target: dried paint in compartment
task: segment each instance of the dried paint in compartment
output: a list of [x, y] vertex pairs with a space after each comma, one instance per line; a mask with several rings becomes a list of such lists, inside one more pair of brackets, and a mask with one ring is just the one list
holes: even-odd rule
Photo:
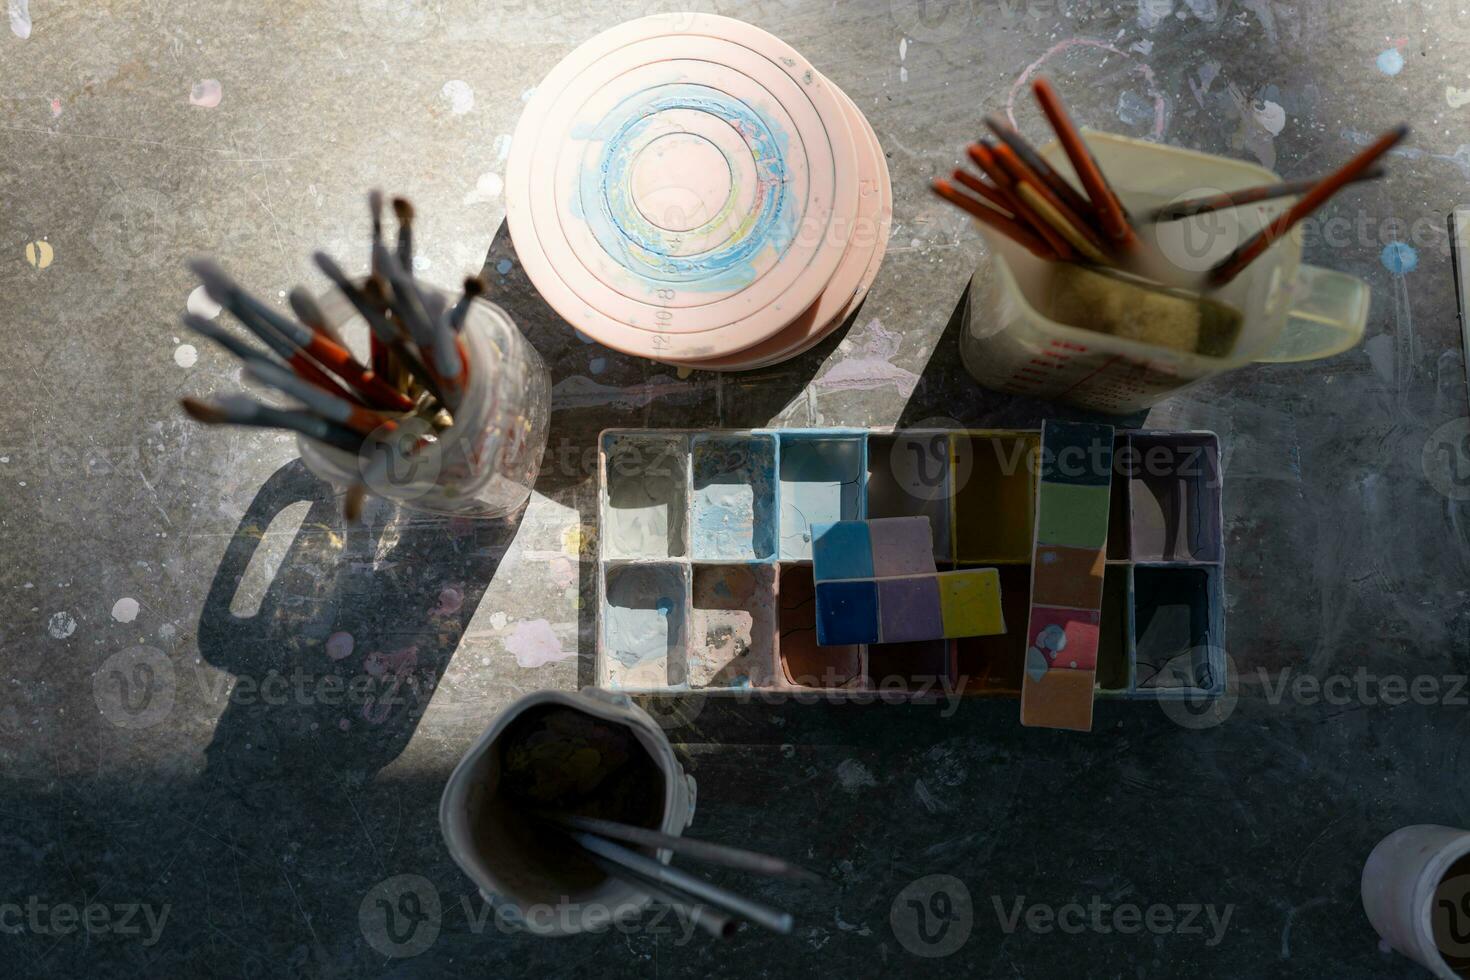
[[947, 432], [870, 435], [867, 448], [868, 479], [866, 513], [867, 519], [920, 516], [929, 517], [934, 541], [934, 554], [937, 560], [949, 560], [951, 547], [950, 514], [951, 489], [950, 444]]
[[772, 565], [739, 565], [693, 566], [692, 630], [688, 664], [688, 682], [693, 688], [758, 688], [771, 686], [774, 679], [775, 619], [775, 570]]
[[1140, 689], [1217, 691], [1224, 686], [1221, 627], [1216, 620], [1223, 605], [1217, 568], [1139, 567], [1134, 569], [1134, 602], [1133, 617], [1137, 685]]
[[603, 639], [608, 686], [629, 688], [661, 688], [685, 683], [689, 588], [687, 566], [668, 564], [633, 564], [607, 568], [605, 602], [603, 612]]
[[774, 558], [776, 549], [775, 490], [775, 440], [769, 436], [729, 437], [695, 437], [692, 447], [693, 495], [691, 531], [694, 560], [768, 560]]
[[1213, 436], [1142, 434], [1132, 436], [1129, 454], [1131, 549], [1134, 561], [1220, 561], [1222, 556], [1221, 488], [1218, 445]]
[[812, 556], [812, 525], [858, 519], [860, 515], [864, 441], [860, 438], [831, 439], [780, 435], [780, 557], [784, 560], [810, 560]]
[[831, 689], [861, 686], [863, 672], [861, 649], [857, 645], [822, 647], [817, 644], [815, 586], [810, 565], [787, 565], [779, 567], [779, 654], [782, 670], [788, 682], [801, 687]]
[[607, 436], [603, 444], [605, 493], [602, 527], [604, 556], [615, 559], [682, 557], [685, 553], [687, 499], [686, 442], [683, 438], [626, 436]]

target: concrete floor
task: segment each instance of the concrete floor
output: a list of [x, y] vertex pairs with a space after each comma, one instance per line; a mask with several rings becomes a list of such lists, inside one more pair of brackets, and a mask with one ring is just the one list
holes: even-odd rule
[[[502, 229], [505, 151], [528, 89], [580, 40], [664, 2], [485, 4], [456, 0], [241, 3], [9, 0], [11, 31], [0, 36], [0, 332], [4, 333], [0, 617], [0, 968], [7, 976], [434, 976], [455, 973], [626, 976], [956, 974], [1077, 977], [1422, 976], [1378, 944], [1356, 897], [1361, 863], [1381, 836], [1409, 822], [1470, 826], [1470, 718], [1460, 681], [1470, 670], [1465, 503], [1436, 489], [1423, 464], [1464, 435], [1465, 377], [1443, 221], [1470, 179], [1470, 24], [1458, 3], [1010, 0], [698, 3], [781, 34], [851, 95], [875, 125], [892, 169], [897, 220], [884, 270], [851, 329], [793, 363], [748, 375], [688, 377], [580, 342], [532, 294]], [[1191, 731], [1151, 705], [1101, 704], [1091, 737], [1020, 729], [1014, 702], [934, 706], [782, 704], [658, 706], [700, 790], [697, 834], [795, 857], [829, 877], [821, 888], [761, 884], [757, 893], [798, 913], [793, 937], [744, 933], [719, 947], [652, 920], [634, 933], [549, 941], [502, 933], [441, 845], [435, 808], [446, 774], [499, 708], [527, 690], [574, 687], [590, 677], [592, 568], [578, 556], [595, 520], [594, 433], [606, 426], [1033, 424], [1059, 409], [978, 390], [959, 368], [953, 314], [984, 249], [964, 219], [925, 191], [1028, 73], [1050, 74], [1085, 124], [1264, 163], [1291, 178], [1324, 173], [1369, 135], [1405, 119], [1416, 129], [1383, 181], [1342, 194], [1314, 224], [1307, 259], [1366, 278], [1375, 290], [1366, 343], [1328, 363], [1250, 369], [1155, 408], [1147, 426], [1217, 430], [1225, 449], [1230, 649], [1241, 696], [1225, 724]], [[362, 527], [344, 527], [330, 490], [303, 471], [289, 437], [194, 426], [175, 401], [237, 388], [237, 364], [177, 326], [194, 284], [183, 262], [209, 252], [266, 297], [319, 279], [308, 263], [314, 248], [365, 259], [365, 190], [374, 185], [415, 199], [425, 278], [448, 285], [484, 262], [495, 292], [554, 366], [553, 459], [518, 525], [431, 520], [372, 506]], [[415, 649], [396, 693], [367, 714], [321, 693], [320, 678], [358, 674], [366, 655]], [[1109, 910], [1076, 931], [1045, 927], [1047, 911], [1070, 905], [1171, 909], [1157, 929], [1120, 933]], [[1431, 679], [1435, 703], [1386, 706], [1361, 673]], [[1330, 700], [1294, 686], [1300, 678], [1346, 678]], [[324, 641], [349, 632], [354, 652], [334, 662]], [[1017, 98], [1022, 130], [1040, 138], [1042, 121]], [[869, 383], [823, 379], [849, 361]]]

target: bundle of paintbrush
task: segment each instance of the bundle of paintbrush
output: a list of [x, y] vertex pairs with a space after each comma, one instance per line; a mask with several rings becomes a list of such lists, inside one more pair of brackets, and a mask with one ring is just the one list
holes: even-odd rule
[[792, 930], [792, 916], [657, 860], [623, 844], [676, 852], [692, 859], [770, 877], [819, 880], [813, 873], [775, 857], [717, 844], [685, 838], [619, 822], [559, 812], [533, 811], [532, 816], [566, 835], [595, 866], [651, 897], [677, 909], [712, 935], [723, 939], [733, 934], [742, 919], [784, 935]]
[[[190, 264], [212, 299], [230, 312], [267, 350], [256, 346], [203, 317], [187, 313], [183, 324], [241, 358], [251, 379], [272, 388], [298, 404], [288, 407], [272, 407], [243, 394], [225, 396], [210, 404], [190, 397], [181, 400], [185, 411], [199, 422], [288, 429], [345, 452], [359, 453], [367, 440], [387, 441], [409, 417], [422, 420], [412, 445], [399, 451], [416, 451], [453, 425], [469, 379], [470, 366], [462, 334], [471, 303], [485, 288], [480, 278], [466, 279], [462, 295], [451, 308], [442, 294], [417, 282], [412, 275], [414, 210], [407, 200], [395, 198], [391, 204], [398, 221], [398, 238], [392, 250], [383, 240], [383, 194], [374, 190], [369, 196], [372, 222], [371, 272], [363, 281], [351, 280], [331, 257], [318, 251], [314, 260], [371, 330], [369, 364], [358, 361], [308, 292], [299, 286], [289, 294], [295, 320], [245, 291], [214, 262], [200, 259]], [[361, 491], [348, 494], [349, 514], [361, 505]]]
[[1133, 216], [1128, 213], [1049, 82], [1038, 78], [1032, 90], [1081, 185], [1077, 187], [1051, 167], [1015, 129], [997, 115], [985, 118], [993, 137], [971, 144], [966, 150], [979, 174], [956, 168], [951, 180], [935, 179], [933, 191], [1039, 258], [1121, 270], [1175, 287], [1206, 290], [1227, 285], [1270, 246], [1349, 183], [1375, 178], [1384, 172], [1374, 164], [1408, 133], [1405, 125], [1386, 132], [1337, 171], [1320, 180], [1265, 185], [1155, 208], [1147, 216], [1150, 222], [1171, 221], [1200, 214], [1292, 196], [1300, 199], [1198, 277], [1169, 276], [1171, 262], [1145, 245]]

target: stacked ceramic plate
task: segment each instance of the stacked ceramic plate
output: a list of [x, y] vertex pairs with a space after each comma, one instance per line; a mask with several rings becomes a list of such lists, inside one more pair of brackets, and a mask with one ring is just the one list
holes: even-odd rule
[[766, 366], [803, 353], [844, 322], [876, 277], [891, 224], [892, 197], [887, 166], [874, 131], [852, 101], [784, 42], [750, 25], [710, 14], [663, 14], [632, 21], [597, 36], [564, 59], [536, 89], [514, 135], [506, 186], [507, 214], [516, 251], [530, 278], [550, 305], [576, 329], [613, 350], [703, 370], [743, 370]]

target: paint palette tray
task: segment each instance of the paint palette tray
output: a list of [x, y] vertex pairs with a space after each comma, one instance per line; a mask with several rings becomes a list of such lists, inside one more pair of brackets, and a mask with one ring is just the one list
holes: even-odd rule
[[[948, 695], [1019, 697], [1024, 676], [1040, 448], [1039, 430], [879, 430], [857, 429], [651, 430], [611, 429], [601, 435], [596, 683], [633, 693], [876, 692], [904, 701]], [[1139, 431], [1116, 433], [1095, 691], [1097, 697], [1148, 699], [1216, 696], [1224, 692], [1224, 560], [1219, 441], [1212, 432]], [[819, 646], [812, 555], [813, 526], [845, 521], [927, 516], [937, 570], [997, 569], [1006, 633], [963, 638], [844, 646]]]

